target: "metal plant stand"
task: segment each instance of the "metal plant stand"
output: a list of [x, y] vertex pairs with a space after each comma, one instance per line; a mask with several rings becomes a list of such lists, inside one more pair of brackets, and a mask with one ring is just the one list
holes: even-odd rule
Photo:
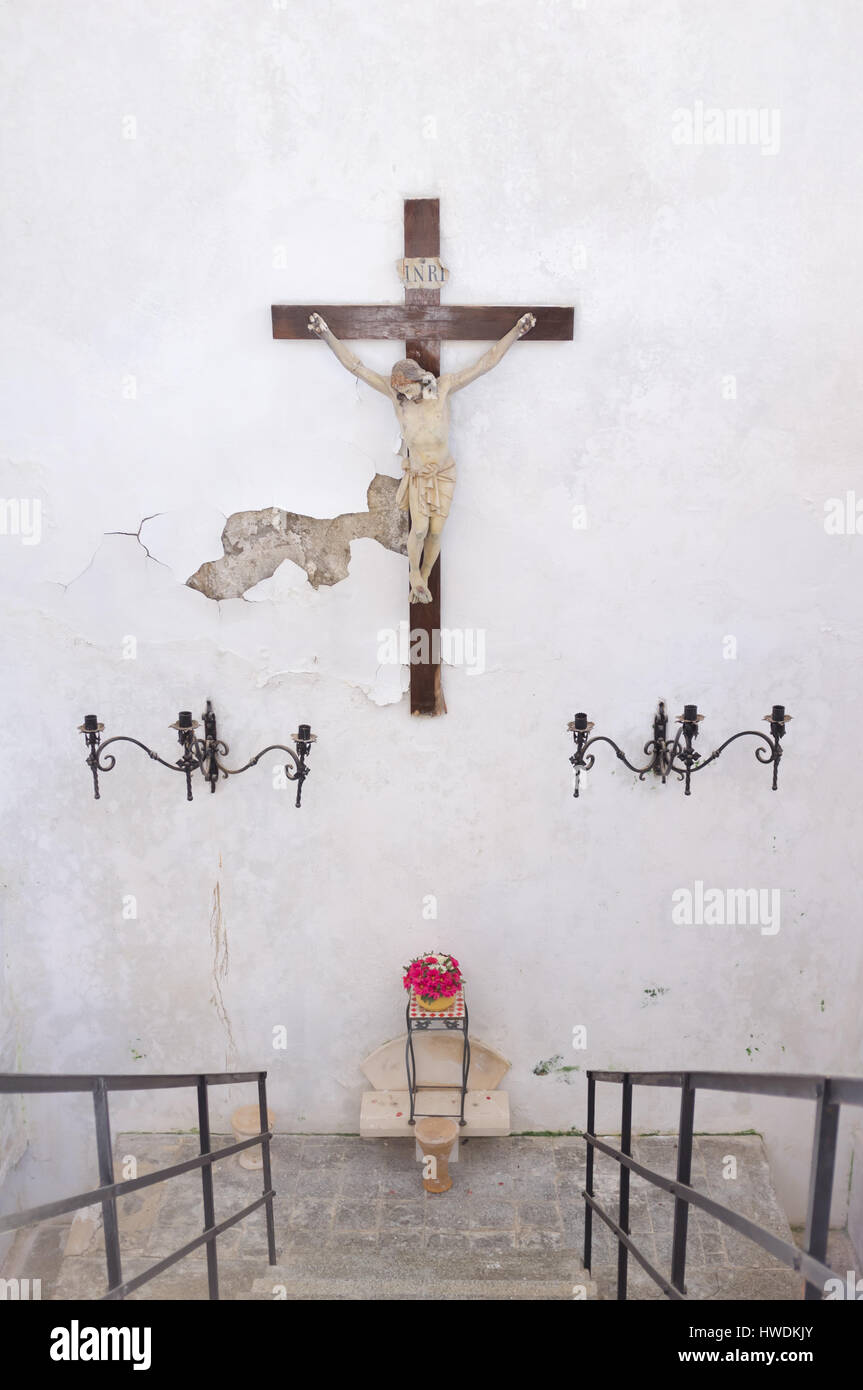
[[436, 1086], [432, 1088], [438, 1090], [455, 1089], [460, 1090], [459, 1125], [464, 1126], [467, 1122], [464, 1115], [470, 1060], [470, 1046], [468, 1028], [468, 1010], [462, 987], [451, 1001], [451, 1007], [441, 1012], [429, 1012], [424, 1010], [419, 999], [411, 988], [406, 1009], [406, 1020], [407, 1034], [405, 1056], [410, 1105], [409, 1124], [414, 1125], [417, 1118], [452, 1118], [452, 1115], [415, 1111], [418, 1087], [413, 1038], [415, 1032], [442, 1031], [461, 1032], [463, 1039], [462, 1076], [460, 1086]]

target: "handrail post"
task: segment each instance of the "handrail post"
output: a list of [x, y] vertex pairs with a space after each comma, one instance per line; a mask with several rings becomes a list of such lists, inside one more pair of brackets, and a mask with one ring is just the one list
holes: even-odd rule
[[[591, 1268], [592, 1254], [592, 1205], [585, 1199], [584, 1240], [584, 1249], [583, 1262], [585, 1269], [589, 1272]], [[592, 1072], [588, 1071], [588, 1076], [586, 1135], [594, 1137], [595, 1123], [595, 1102], [596, 1082]], [[593, 1190], [594, 1147], [590, 1142], [586, 1141], [586, 1162], [585, 1190], [592, 1198]]]
[[[834, 1176], [840, 1107], [831, 1100], [830, 1080], [826, 1077], [819, 1086], [814, 1130], [804, 1248], [814, 1258], [826, 1264], [830, 1209]], [[823, 1289], [807, 1281], [803, 1299], [810, 1301], [823, 1299]]]
[[[624, 1073], [622, 1087], [621, 1132], [621, 1152], [631, 1157], [632, 1084], [629, 1073]], [[619, 1188], [619, 1209], [618, 1224], [625, 1234], [630, 1235], [629, 1217], [630, 1169], [625, 1165], [620, 1163]], [[625, 1301], [627, 1296], [628, 1250], [625, 1243], [618, 1241], [618, 1263], [617, 1300]]]
[[[695, 1092], [691, 1085], [690, 1074], [685, 1072], [682, 1080], [678, 1142], [677, 1182], [690, 1186], [692, 1159]], [[680, 1293], [685, 1293], [685, 1276], [689, 1205], [683, 1198], [675, 1197], [671, 1271], [671, 1283]]]
[[[93, 1092], [97, 1152], [100, 1186], [111, 1186], [114, 1182], [114, 1176], [108, 1096], [105, 1077], [94, 1077]], [[120, 1248], [116, 1197], [111, 1197], [102, 1202], [102, 1208], [106, 1262], [109, 1290], [122, 1283], [122, 1266]]]
[[[270, 1195], [265, 1203], [269, 1261], [270, 1266], [277, 1264], [273, 1206], [273, 1199]], [[260, 1132], [266, 1134], [269, 1130], [269, 1120], [266, 1087], [266, 1071], [259, 1074], [258, 1084], [260, 1119]], [[270, 1140], [266, 1137], [262, 1142], [263, 1184], [263, 1193], [269, 1193], [272, 1186], [270, 1152]]]
[[[205, 1075], [199, 1075], [197, 1082], [197, 1089], [200, 1151], [202, 1155], [211, 1153], [211, 1141], [207, 1083]], [[201, 1169], [204, 1216], [204, 1228], [208, 1229], [215, 1225], [214, 1193], [212, 1164], [205, 1164]], [[209, 1299], [219, 1300], [219, 1288], [216, 1237], [212, 1237], [206, 1241]]]
[[[93, 1099], [99, 1178], [98, 1187], [67, 1198], [15, 1212], [14, 1216], [0, 1216], [0, 1233], [97, 1204], [102, 1210], [108, 1286], [102, 1301], [121, 1300], [203, 1245], [207, 1248], [209, 1298], [219, 1300], [217, 1236], [265, 1205], [270, 1265], [277, 1262], [269, 1137], [253, 1136], [248, 1140], [227, 1146], [224, 1152], [213, 1152], [209, 1110], [209, 1085], [258, 1084], [261, 1135], [269, 1136], [265, 1070], [237, 1073], [174, 1073], [166, 1075], [112, 1074], [0, 1074], [0, 1094], [90, 1093]], [[200, 1144], [199, 1155], [118, 1183], [115, 1179], [109, 1105], [110, 1090], [148, 1090], [166, 1088], [197, 1089]], [[202, 1234], [136, 1276], [123, 1280], [117, 1201], [121, 1196], [197, 1169], [201, 1169], [204, 1217]], [[264, 1189], [262, 1197], [217, 1224], [215, 1215], [213, 1163], [259, 1143], [263, 1151]]]

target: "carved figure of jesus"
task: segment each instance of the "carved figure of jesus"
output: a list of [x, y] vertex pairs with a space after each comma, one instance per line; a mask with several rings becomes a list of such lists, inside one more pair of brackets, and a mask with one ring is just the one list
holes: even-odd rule
[[449, 397], [495, 367], [514, 343], [534, 327], [536, 320], [532, 313], [523, 314], [509, 332], [471, 366], [436, 378], [411, 358], [396, 362], [389, 379], [365, 366], [332, 332], [319, 314], [311, 314], [308, 329], [324, 341], [347, 370], [391, 400], [401, 429], [403, 478], [397, 494], [398, 505], [409, 512], [410, 526], [407, 544], [411, 602], [428, 603], [432, 598], [427, 582], [440, 551], [442, 533], [455, 489], [456, 466], [449, 449]]

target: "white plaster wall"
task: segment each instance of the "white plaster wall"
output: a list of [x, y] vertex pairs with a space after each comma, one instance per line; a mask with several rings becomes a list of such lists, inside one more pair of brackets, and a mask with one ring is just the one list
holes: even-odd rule
[[[861, 1071], [861, 934], [855, 868], [860, 830], [857, 760], [863, 538], [825, 534], [824, 501], [861, 485], [859, 361], [860, 9], [850, 0], [821, 7], [781, 0], [438, 3], [321, 3], [13, 0], [3, 7], [3, 495], [42, 501], [42, 543], [0, 536], [7, 602], [3, 738], [6, 1005], [3, 1066], [37, 1071], [268, 1068], [279, 1129], [356, 1131], [362, 1081], [358, 1060], [401, 1027], [400, 965], [424, 947], [451, 949], [467, 970], [474, 1032], [506, 1054], [516, 1130], [583, 1125], [583, 1073], [533, 1074], [549, 1056], [584, 1067]], [[316, 593], [290, 564], [246, 600], [214, 604], [182, 583], [203, 560], [216, 558], [225, 515], [270, 504], [325, 517], [360, 508], [375, 470], [397, 473], [386, 403], [344, 375], [319, 344], [272, 342], [271, 302], [396, 301], [404, 196], [440, 196], [449, 302], [575, 303], [575, 343], [519, 345], [501, 368], [456, 401], [453, 433], [460, 480], [445, 539], [444, 612], [448, 626], [486, 630], [487, 671], [446, 670], [447, 717], [418, 722], [377, 660], [377, 632], [406, 618], [404, 561], [371, 541], [355, 542], [349, 580]], [[262, 766], [187, 805], [180, 782], [129, 747], [94, 802], [76, 728], [87, 711], [169, 753], [175, 712], [211, 696], [237, 763], [308, 719], [320, 735], [301, 813]], [[657, 697], [706, 710], [705, 750], [783, 701], [793, 716], [778, 795], [746, 742], [736, 744], [685, 800], [679, 788], [637, 783], [605, 749], [583, 800], [571, 800], [565, 723], [579, 707], [632, 753], [647, 739]], [[698, 1129], [761, 1129], [792, 1218], [802, 1216], [811, 1107], [721, 1096], [698, 1102]], [[10, 1154], [30, 1142], [33, 1197], [68, 1183], [93, 1178], [86, 1100], [32, 1101], [10, 1131]], [[672, 925], [671, 894], [699, 878], [709, 886], [781, 888], [781, 931]], [[675, 145], [671, 113], [698, 103], [780, 110], [780, 149]], [[118, 1128], [192, 1127], [193, 1096], [161, 1093], [117, 1102]], [[669, 1096], [639, 1096], [635, 1119], [648, 1130], [675, 1123]], [[401, 351], [380, 342], [358, 347], [380, 369]], [[573, 1025], [587, 1025], [588, 1050], [571, 1050]], [[422, 920], [425, 894], [437, 896], [438, 921]], [[270, 1045], [278, 1024], [288, 1027], [288, 1052]], [[446, 348], [450, 368], [478, 349]], [[587, 507], [587, 529], [572, 528], [574, 505]]]

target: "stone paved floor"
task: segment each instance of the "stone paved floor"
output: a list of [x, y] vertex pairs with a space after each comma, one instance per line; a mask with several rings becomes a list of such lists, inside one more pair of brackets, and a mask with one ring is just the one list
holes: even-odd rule
[[[279, 1283], [291, 1298], [573, 1298], [573, 1287], [587, 1282], [582, 1267], [585, 1144], [580, 1138], [518, 1137], [465, 1141], [453, 1170], [454, 1189], [437, 1198], [424, 1192], [412, 1140], [364, 1141], [356, 1137], [279, 1135], [272, 1141], [278, 1264], [274, 1271], [267, 1263], [264, 1215], [260, 1211], [218, 1239], [222, 1297], [270, 1298]], [[800, 1280], [753, 1245], [696, 1210], [690, 1217], [688, 1288], [694, 1298], [768, 1299], [800, 1297]], [[124, 1276], [134, 1276], [202, 1231], [201, 1182], [196, 1172], [121, 1199], [120, 1214]], [[713, 1136], [696, 1138], [692, 1185], [791, 1240], [791, 1233], [773, 1191], [761, 1141], [757, 1136]], [[8, 1262], [4, 1273], [43, 1279], [43, 1297], [97, 1298], [105, 1286], [101, 1231], [81, 1255], [62, 1257], [68, 1226], [55, 1221], [19, 1238], [16, 1270]], [[631, 1230], [649, 1260], [666, 1273], [669, 1268], [674, 1199], [633, 1176], [631, 1194]], [[197, 1153], [195, 1135], [119, 1135], [117, 1155], [136, 1155], [142, 1173]], [[136, 1298], [206, 1297], [205, 1255], [202, 1248], [151, 1283]], [[261, 1178], [230, 1159], [215, 1168], [216, 1220], [227, 1217], [261, 1193]], [[599, 1218], [594, 1218], [593, 1297], [615, 1297], [616, 1242]], [[660, 1172], [673, 1174], [677, 1150], [673, 1138], [637, 1139], [635, 1157]], [[618, 1166], [600, 1154], [595, 1173], [596, 1196], [615, 1214]], [[630, 1297], [651, 1298], [663, 1296], [631, 1257]], [[737, 1159], [737, 1178], [724, 1178], [729, 1153]]]

